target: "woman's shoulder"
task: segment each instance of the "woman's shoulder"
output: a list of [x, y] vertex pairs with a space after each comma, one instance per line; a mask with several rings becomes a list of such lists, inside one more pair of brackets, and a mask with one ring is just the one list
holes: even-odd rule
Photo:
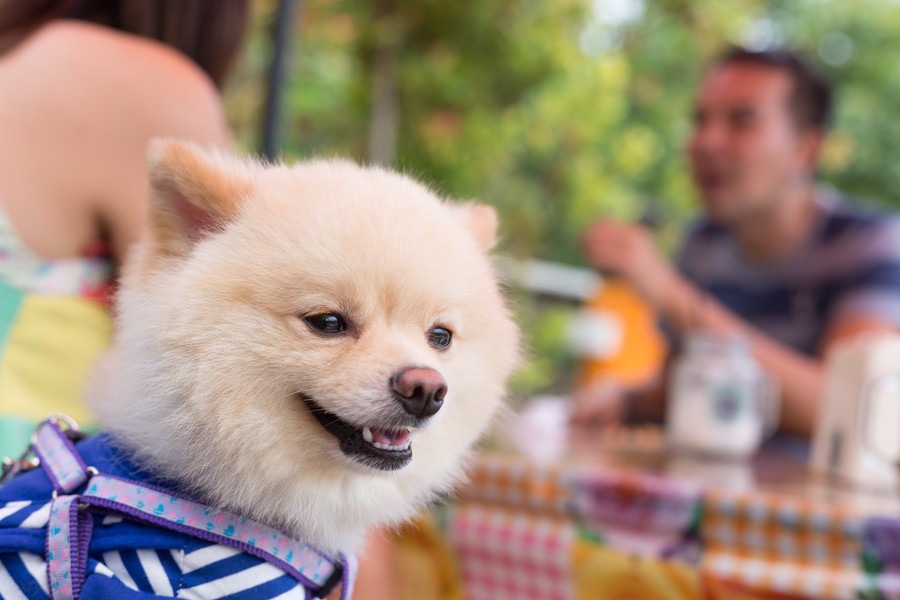
[[207, 74], [192, 60], [177, 50], [158, 41], [86, 22], [59, 20], [46, 25], [29, 37], [18, 51], [19, 75], [27, 71], [33, 90], [23, 92], [43, 97], [45, 101], [62, 105], [56, 113], [63, 119], [71, 115], [82, 121], [91, 121], [102, 129], [104, 123], [109, 125], [111, 136], [130, 132], [139, 137], [164, 134], [215, 142], [228, 137], [220, 94]]
[[155, 102], [169, 99], [179, 103], [189, 99], [199, 102], [218, 104], [218, 93], [208, 75], [189, 58], [175, 49], [158, 41], [87, 22], [68, 20], [56, 20], [42, 27], [23, 42], [19, 57], [36, 75], [40, 70], [62, 88], [68, 84], [85, 90], [84, 83], [89, 82], [103, 89], [113, 88], [118, 99], [132, 95], [139, 95]]
[[56, 20], [45, 25], [32, 34], [24, 43], [31, 51], [45, 59], [69, 60], [68, 61], [89, 59], [96, 68], [121, 65], [130, 68], [134, 66], [149, 67], [152, 74], [160, 73], [210, 80], [200, 67], [183, 54], [168, 45], [150, 38], [128, 33], [92, 23], [72, 20]]

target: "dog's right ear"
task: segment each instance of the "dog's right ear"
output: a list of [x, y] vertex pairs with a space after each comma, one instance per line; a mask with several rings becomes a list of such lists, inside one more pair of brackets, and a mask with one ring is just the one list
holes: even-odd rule
[[487, 252], [494, 248], [497, 243], [497, 233], [499, 222], [496, 210], [492, 206], [478, 203], [465, 203], [455, 205], [455, 210], [462, 215], [465, 224], [483, 252]]
[[244, 201], [254, 189], [252, 171], [247, 163], [214, 151], [205, 150], [191, 143], [167, 140], [153, 140], [149, 146], [148, 167], [151, 188], [151, 203], [149, 217], [149, 240], [151, 253], [157, 257], [176, 257], [186, 255], [196, 242], [209, 232], [221, 229], [237, 216]]

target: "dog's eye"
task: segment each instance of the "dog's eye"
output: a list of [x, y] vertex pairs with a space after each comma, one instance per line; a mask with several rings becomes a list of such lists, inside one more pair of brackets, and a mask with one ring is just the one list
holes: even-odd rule
[[428, 333], [428, 341], [431, 346], [437, 349], [445, 349], [449, 347], [452, 339], [452, 333], [448, 329], [441, 327], [435, 327]]
[[305, 317], [305, 321], [313, 328], [323, 333], [339, 333], [345, 331], [347, 327], [345, 322], [341, 316], [331, 313], [326, 313]]

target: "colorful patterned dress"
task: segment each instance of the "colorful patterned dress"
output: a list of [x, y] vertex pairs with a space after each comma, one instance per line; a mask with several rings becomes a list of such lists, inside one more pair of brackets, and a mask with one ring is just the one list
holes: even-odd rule
[[0, 209], [0, 456], [18, 456], [25, 448], [34, 425], [54, 412], [65, 412], [83, 423], [90, 422], [83, 398], [83, 391], [93, 362], [110, 343], [112, 327], [107, 301], [111, 287], [113, 270], [109, 255], [97, 244], [82, 257], [58, 260], [45, 260], [23, 244], [4, 213]]

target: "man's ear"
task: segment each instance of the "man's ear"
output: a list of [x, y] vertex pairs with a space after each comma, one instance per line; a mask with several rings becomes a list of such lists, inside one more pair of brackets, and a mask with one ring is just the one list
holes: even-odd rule
[[243, 203], [253, 190], [253, 168], [249, 163], [214, 151], [207, 151], [191, 143], [167, 140], [153, 140], [149, 146], [148, 167], [151, 191], [151, 203], [148, 223], [150, 251], [155, 257], [173, 257], [185, 255], [197, 241], [206, 233], [220, 229], [237, 217]]
[[456, 209], [461, 215], [465, 224], [476, 240], [480, 248], [486, 252], [494, 248], [497, 242], [497, 232], [499, 220], [495, 209], [489, 205], [476, 203], [456, 204]]
[[821, 152], [827, 138], [826, 131], [811, 127], [801, 133], [801, 159], [806, 170], [810, 177], [814, 177], [818, 168], [818, 164], [821, 154]]

